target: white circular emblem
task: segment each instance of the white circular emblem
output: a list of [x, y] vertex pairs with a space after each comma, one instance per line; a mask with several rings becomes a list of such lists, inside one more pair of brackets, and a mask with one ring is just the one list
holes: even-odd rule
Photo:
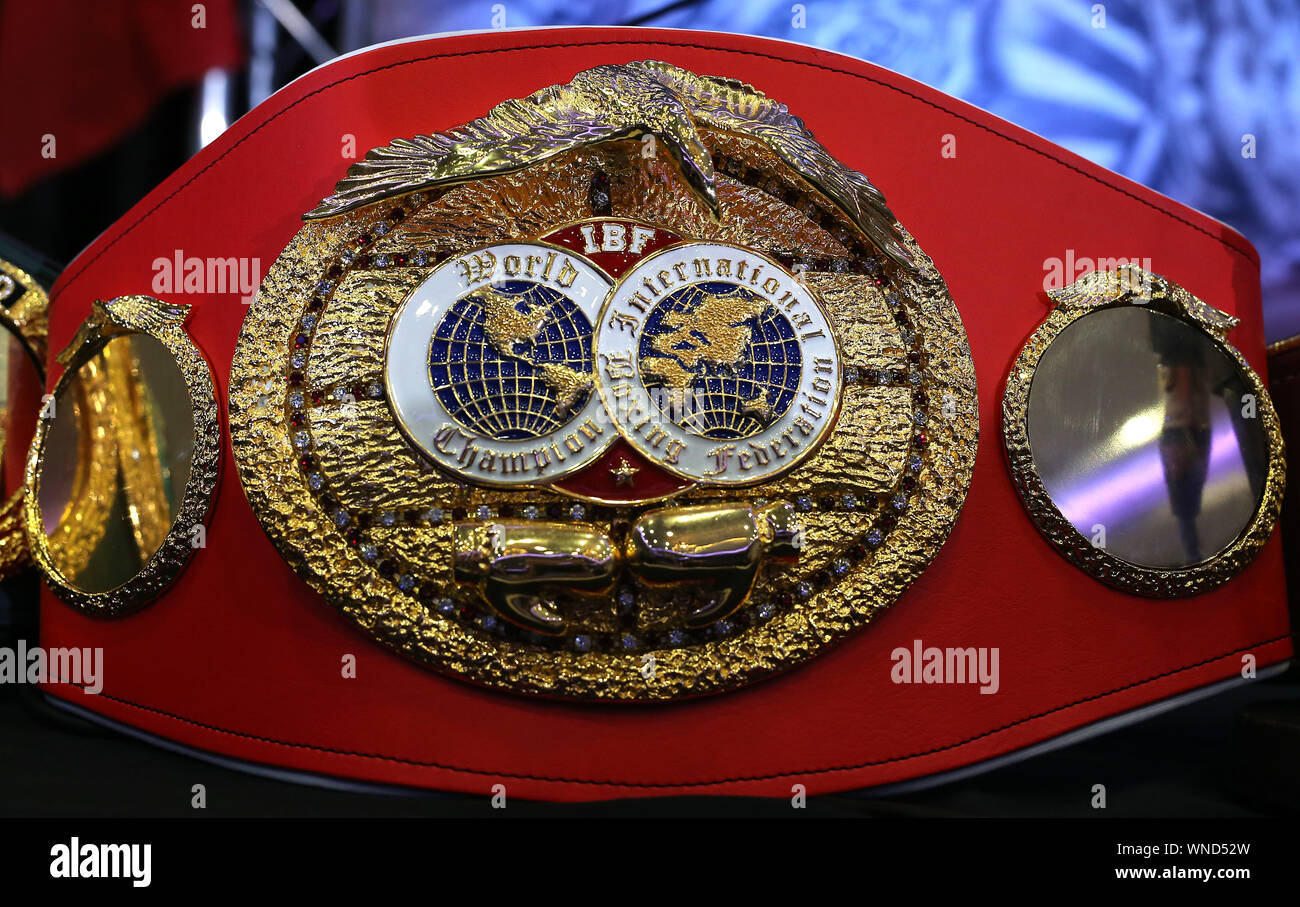
[[802, 462], [826, 438], [838, 414], [842, 380], [837, 342], [831, 323], [813, 295], [776, 261], [751, 250], [719, 243], [694, 243], [675, 246], [649, 256], [625, 274], [601, 313], [595, 344], [600, 391], [619, 432], [643, 455], [677, 476], [718, 485], [744, 485], [768, 479]]
[[390, 327], [384, 379], [396, 419], [406, 435], [440, 466], [466, 480], [489, 485], [543, 484], [581, 469], [602, 454], [618, 435], [605, 418], [594, 374], [594, 324], [612, 281], [584, 259], [564, 248], [538, 243], [504, 243], [461, 254], [440, 264], [400, 307]]

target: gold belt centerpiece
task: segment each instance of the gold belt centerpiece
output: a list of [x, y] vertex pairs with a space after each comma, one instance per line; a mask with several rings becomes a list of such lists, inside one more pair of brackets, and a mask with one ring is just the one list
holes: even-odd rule
[[399, 139], [366, 155], [315, 210], [269, 272], [243, 326], [230, 377], [231, 429], [242, 485], [264, 528], [296, 571], [372, 638], [433, 669], [510, 691], [587, 699], [663, 700], [738, 687], [810, 658], [890, 605], [931, 560], [952, 527], [968, 489], [978, 433], [974, 373], [963, 327], [941, 276], [865, 177], [837, 161], [781, 103], [730, 79], [699, 76], [665, 63], [643, 62], [594, 68], [446, 133]]

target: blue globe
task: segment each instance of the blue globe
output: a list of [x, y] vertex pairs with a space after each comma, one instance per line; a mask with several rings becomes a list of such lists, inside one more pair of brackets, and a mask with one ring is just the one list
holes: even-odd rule
[[685, 430], [710, 439], [728, 440], [750, 437], [787, 412], [796, 397], [802, 371], [802, 354], [793, 325], [776, 307], [755, 292], [736, 284], [716, 281], [690, 285], [665, 296], [649, 313], [639, 347], [641, 378], [666, 416]]
[[581, 410], [592, 392], [592, 324], [574, 302], [556, 290], [526, 281], [514, 281], [485, 287], [459, 300], [446, 311], [434, 331], [430, 347], [429, 374], [433, 388], [441, 403], [458, 423], [481, 436], [503, 441], [541, 438], [567, 423], [570, 414]]

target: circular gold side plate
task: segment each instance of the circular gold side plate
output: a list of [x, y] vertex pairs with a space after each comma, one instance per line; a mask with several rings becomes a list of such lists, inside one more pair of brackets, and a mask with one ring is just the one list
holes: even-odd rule
[[[979, 432], [974, 369], [959, 314], [937, 269], [894, 218], [867, 217], [867, 203], [887, 213], [873, 186], [832, 160], [781, 106], [736, 83], [705, 79], [661, 64], [629, 64], [623, 75], [675, 80], [679, 95], [711, 99], [687, 112], [703, 147], [687, 169], [669, 153], [669, 143], [622, 138], [565, 148], [518, 169], [464, 176], [356, 204], [357, 175], [339, 185], [350, 188], [319, 208], [272, 266], [244, 323], [232, 367], [230, 401], [233, 447], [246, 496], [271, 539], [297, 573], [373, 639], [430, 668], [488, 686], [524, 693], [598, 700], [668, 700], [738, 687], [801, 663], [871, 620], [921, 574], [947, 537], [968, 491]], [[428, 462], [398, 429], [385, 396], [385, 341], [393, 315], [436, 266], [470, 250], [507, 242], [559, 242], [612, 221], [662, 230], [664, 243], [721, 243], [759, 252], [797, 277], [814, 296], [837, 335], [842, 384], [837, 421], [822, 445], [794, 468], [744, 490], [686, 482], [623, 504], [570, 486], [480, 487]], [[580, 628], [549, 636], [502, 619], [472, 587], [456, 581], [457, 538], [497, 526], [559, 536], [572, 527], [623, 551], [645, 520], [703, 513], [793, 513], [801, 529], [795, 562], [767, 561], [738, 610], [703, 626], [690, 619], [696, 590], [685, 584], [653, 585], [620, 574], [612, 588], [591, 597]], [[595, 467], [634, 487], [648, 476], [648, 464], [615, 445]], [[777, 154], [771, 135], [791, 142]]]
[[[1262, 381], [1226, 336], [1238, 320], [1210, 306], [1170, 280], [1132, 265], [1123, 265], [1115, 271], [1093, 271], [1067, 287], [1048, 292], [1055, 306], [1026, 342], [1009, 372], [1003, 398], [1003, 438], [1011, 475], [1025, 507], [1039, 532], [1069, 561], [1096, 579], [1127, 592], [1157, 598], [1187, 597], [1221, 585], [1245, 568], [1269, 539], [1278, 521], [1285, 484], [1285, 452], [1278, 417]], [[1052, 343], [1077, 321], [1101, 310], [1123, 306], [1140, 307], [1175, 319], [1201, 334], [1235, 364], [1249, 394], [1266, 443], [1267, 468], [1255, 512], [1235, 539], [1215, 553], [1183, 568], [1166, 568], [1144, 565], [1121, 558], [1077, 529], [1052, 499], [1037, 468], [1031, 448], [1029, 422], [1031, 388], [1039, 365]]]
[[[212, 373], [208, 362], [189, 337], [183, 326], [190, 307], [143, 296], [128, 296], [93, 303], [92, 313], [57, 360], [65, 369], [54, 389], [51, 402], [71, 406], [66, 393], [78, 385], [78, 375], [84, 371], [90, 376], [82, 396], [83, 422], [78, 430], [80, 452], [64, 515], [52, 538], [48, 536], [41, 504], [42, 477], [54, 420], [73, 418], [56, 406], [45, 409], [37, 425], [25, 468], [24, 522], [33, 557], [52, 590], [63, 602], [92, 617], [114, 618], [137, 611], [154, 601], [180, 574], [194, 554], [200, 534], [210, 514], [218, 482], [221, 450], [219, 417]], [[166, 492], [152, 486], [149, 466], [157, 467], [157, 450], [129, 449], [113, 429], [115, 406], [137, 405], [145, 384], [140, 374], [125, 365], [110, 379], [104, 367], [104, 348], [124, 342], [135, 334], [153, 339], [183, 379], [192, 427], [192, 449], [180, 451], [188, 470], [179, 499], [167, 500]], [[141, 569], [124, 581], [114, 580], [111, 588], [90, 591], [77, 585], [61, 566], [72, 561], [83, 565], [94, 556], [110, 518], [111, 498], [119, 488], [138, 488], [132, 507], [138, 517], [150, 523], [147, 543], [140, 539]], [[137, 436], [141, 449], [154, 446]]]

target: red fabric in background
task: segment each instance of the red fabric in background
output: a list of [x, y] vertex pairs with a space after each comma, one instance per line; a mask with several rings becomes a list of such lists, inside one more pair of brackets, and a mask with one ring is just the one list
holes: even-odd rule
[[[1009, 364], [1049, 308], [1043, 290], [1045, 261], [1066, 256], [1151, 258], [1152, 268], [1243, 320], [1230, 337], [1261, 374], [1265, 368], [1257, 256], [1247, 241], [1229, 228], [973, 107], [863, 61], [783, 42], [724, 34], [601, 28], [501, 32], [447, 37], [380, 48], [306, 75], [252, 112], [139, 203], [70, 265], [52, 291], [50, 350], [63, 348], [95, 299], [150, 291], [153, 260], [182, 248], [186, 255], [257, 258], [265, 271], [351, 162], [339, 152], [353, 136], [358, 154], [396, 138], [451, 128], [592, 66], [650, 58], [748, 82], [788, 104], [835, 156], [870, 177], [946, 278], [967, 330], [976, 368], [981, 427], [973, 484], [952, 536], [925, 573], [890, 609], [837, 647], [785, 674], [739, 691], [683, 703], [617, 706], [536, 700], [480, 688], [424, 670], [373, 643], [298, 579], [266, 538], [243, 496], [226, 435], [220, 493], [204, 548], [162, 599], [125, 620], [91, 620], [43, 592], [40, 628], [44, 645], [104, 647], [104, 689], [98, 697], [64, 686], [46, 688], [55, 696], [179, 743], [259, 763], [363, 779], [482, 793], [503, 782], [513, 796], [566, 800], [697, 792], [788, 796], [796, 783], [813, 795], [951, 770], [1032, 745], [1104, 718], [1240, 674], [1244, 654], [1263, 667], [1290, 657], [1280, 540], [1276, 536], [1237, 578], [1210, 593], [1174, 602], [1142, 599], [1108, 588], [1072, 567], [1040, 537], [1025, 513], [1005, 468], [1000, 431], [1000, 401]], [[890, 652], [920, 639], [928, 646], [1000, 647], [1001, 689], [985, 696], [972, 686], [892, 684]], [[237, 295], [180, 294], [171, 300], [194, 304], [188, 328], [213, 365], [224, 418], [230, 363], [246, 309]], [[356, 655], [357, 678], [341, 677], [341, 658]], [[940, 155], [953, 137], [956, 157]]]
[[[197, 82], [209, 68], [238, 68], [244, 57], [235, 0], [204, 0], [205, 28], [194, 28], [193, 3], [168, 0], [7, 0], [0, 4], [0, 91], [4, 92], [0, 120], [5, 135], [0, 144], [0, 196], [15, 196], [34, 182], [73, 167], [103, 151], [138, 123], [157, 102], [182, 86]], [[49, 159], [42, 154], [46, 135], [55, 136], [55, 156]]]

